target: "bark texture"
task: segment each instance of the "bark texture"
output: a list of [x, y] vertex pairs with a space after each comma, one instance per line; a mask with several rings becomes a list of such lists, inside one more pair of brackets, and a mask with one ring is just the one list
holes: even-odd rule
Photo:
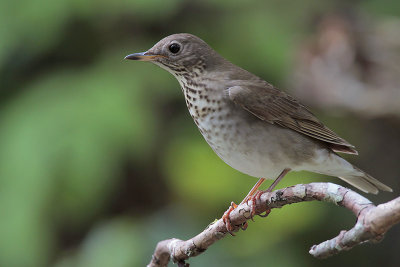
[[[280, 208], [288, 204], [315, 200], [334, 203], [339, 206], [342, 206], [352, 211], [357, 218], [357, 222], [353, 228], [347, 231], [341, 231], [338, 236], [330, 240], [325, 241], [318, 245], [314, 245], [309, 252], [313, 256], [319, 258], [325, 258], [336, 254], [342, 251], [348, 250], [357, 245], [368, 241], [375, 242], [381, 241], [385, 233], [395, 224], [400, 222], [400, 197], [386, 203], [376, 206], [369, 200], [355, 192], [347, 188], [331, 183], [312, 183], [308, 184], [300, 184], [271, 192], [262, 194], [259, 200], [254, 203], [250, 202], [239, 205], [230, 215], [231, 224], [235, 227], [235, 232], [244, 227], [246, 222], [250, 219], [250, 215], [253, 205], [257, 216], [271, 209]], [[228, 232], [221, 218], [208, 225], [206, 229], [194, 237], [185, 241], [174, 238], [162, 241], [158, 243], [148, 267], [154, 267], [167, 266], [170, 260], [178, 264], [178, 266], [190, 266], [184, 261], [205, 252], [207, 248], [220, 239], [226, 236]]]

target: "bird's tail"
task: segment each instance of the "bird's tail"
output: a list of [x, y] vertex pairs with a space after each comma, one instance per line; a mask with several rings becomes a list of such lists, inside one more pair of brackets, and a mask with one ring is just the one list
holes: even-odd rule
[[363, 171], [358, 168], [354, 166], [353, 165], [354, 171], [354, 172], [344, 175], [338, 177], [353, 186], [366, 193], [370, 193], [377, 194], [379, 190], [391, 192], [393, 191], [391, 188], [379, 181]]
[[[321, 151], [319, 157], [322, 158], [319, 165], [318, 169], [310, 170], [315, 172], [338, 177], [351, 185], [364, 192], [369, 193], [377, 194], [379, 190], [392, 192], [392, 189], [371, 176], [358, 168], [341, 157], [335, 153], [331, 153], [326, 151]], [[319, 167], [323, 165], [323, 168]]]

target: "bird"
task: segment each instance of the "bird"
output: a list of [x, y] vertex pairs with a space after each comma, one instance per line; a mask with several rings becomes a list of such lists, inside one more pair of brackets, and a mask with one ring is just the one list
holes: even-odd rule
[[[179, 82], [190, 114], [203, 137], [213, 150], [223, 161], [236, 170], [259, 179], [241, 203], [251, 200], [253, 201], [264, 191], [270, 192], [289, 171], [307, 171], [337, 177], [366, 193], [377, 194], [379, 190], [392, 192], [391, 188], [379, 181], [341, 157], [338, 153], [359, 154], [354, 146], [328, 128], [305, 106], [293, 97], [259, 77], [235, 65], [223, 57], [197, 36], [187, 33], [179, 33], [170, 35], [162, 39], [146, 52], [129, 54], [124, 59], [151, 62], [170, 72]], [[229, 215], [237, 206], [234, 202], [222, 217], [230, 234], [233, 228], [230, 223]], [[266, 191], [257, 190], [266, 179], [276, 179]]]

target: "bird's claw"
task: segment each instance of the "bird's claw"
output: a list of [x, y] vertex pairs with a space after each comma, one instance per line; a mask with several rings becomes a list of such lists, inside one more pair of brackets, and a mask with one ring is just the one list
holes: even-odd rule
[[259, 214], [259, 216], [264, 218], [268, 216], [270, 214], [271, 210], [272, 209], [267, 209], [269, 210], [266, 210], [264, 214]]
[[244, 231], [247, 229], [248, 225], [248, 224], [249, 223], [245, 222], [239, 227]]
[[[233, 202], [231, 202], [231, 204], [227, 211], [225, 211], [224, 216], [223, 214], [222, 219], [224, 223], [229, 234], [231, 234], [232, 236], [236, 236], [235, 235], [233, 232], [234, 228], [231, 224], [231, 222], [229, 216], [232, 211], [237, 208], [238, 205]], [[242, 230], [243, 228], [246, 229], [247, 227], [247, 223], [246, 223], [241, 226]]]

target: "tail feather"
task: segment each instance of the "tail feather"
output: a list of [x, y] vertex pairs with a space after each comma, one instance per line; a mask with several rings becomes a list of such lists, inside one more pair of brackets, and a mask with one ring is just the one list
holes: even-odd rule
[[362, 171], [357, 168], [357, 170], [362, 174], [360, 175], [351, 175], [344, 177], [340, 176], [339, 178], [343, 180], [362, 191], [366, 193], [370, 193], [377, 194], [379, 190], [391, 192], [393, 191], [392, 189], [379, 181], [371, 176]]
[[337, 154], [328, 150], [320, 150], [317, 155], [316, 160], [317, 164], [311, 165], [301, 166], [300, 170], [307, 170], [327, 175], [334, 176], [338, 177], [351, 185], [364, 192], [369, 193], [377, 194], [379, 190], [392, 192], [393, 190], [389, 187], [358, 168], [341, 157]]

